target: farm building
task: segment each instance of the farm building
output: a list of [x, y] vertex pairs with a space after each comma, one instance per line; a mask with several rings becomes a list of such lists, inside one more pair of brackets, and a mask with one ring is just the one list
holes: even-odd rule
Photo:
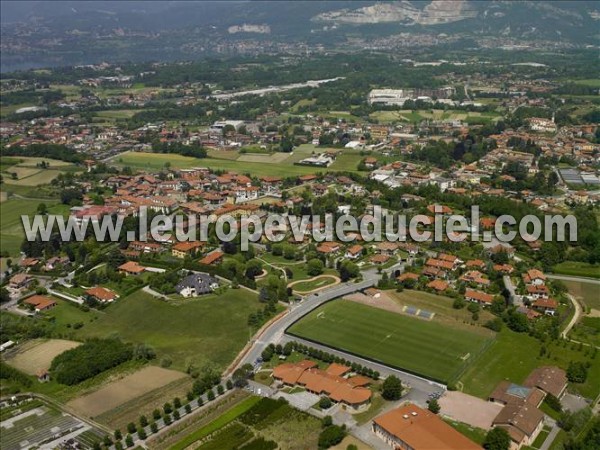
[[376, 418], [372, 424], [372, 431], [381, 439], [392, 448], [419, 450], [482, 450], [479, 446], [455, 430], [436, 415], [413, 404], [408, 404], [400, 408], [394, 409]]

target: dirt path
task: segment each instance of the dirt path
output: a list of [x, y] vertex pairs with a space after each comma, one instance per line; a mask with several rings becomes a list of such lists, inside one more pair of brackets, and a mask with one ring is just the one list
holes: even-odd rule
[[567, 326], [561, 334], [563, 338], [568, 339], [568, 334], [572, 328], [579, 319], [582, 313], [582, 309], [581, 306], [574, 296], [568, 293], [567, 296], [570, 300], [575, 308], [575, 312], [573, 316]]

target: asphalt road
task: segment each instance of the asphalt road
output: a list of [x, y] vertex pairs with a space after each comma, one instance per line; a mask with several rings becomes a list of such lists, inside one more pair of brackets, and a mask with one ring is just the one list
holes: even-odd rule
[[265, 347], [270, 343], [275, 343], [279, 342], [283, 339], [285, 330], [295, 322], [310, 312], [326, 302], [375, 285], [377, 281], [376, 277], [368, 276], [365, 280], [358, 283], [342, 283], [334, 286], [319, 293], [310, 295], [306, 297], [301, 301], [291, 306], [288, 313], [265, 330], [264, 330], [259, 339], [253, 341], [252, 346], [238, 363], [238, 367], [248, 363], [253, 365], [260, 356]]

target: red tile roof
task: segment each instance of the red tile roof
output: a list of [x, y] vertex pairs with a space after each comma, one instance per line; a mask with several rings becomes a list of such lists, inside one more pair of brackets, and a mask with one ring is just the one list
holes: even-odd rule
[[482, 448], [444, 422], [440, 417], [411, 403], [400, 408], [394, 409], [376, 418], [374, 423], [399, 440], [414, 450], [480, 450]]

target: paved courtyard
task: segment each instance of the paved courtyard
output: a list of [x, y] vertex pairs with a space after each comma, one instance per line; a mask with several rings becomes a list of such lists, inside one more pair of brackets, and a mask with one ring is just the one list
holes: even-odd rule
[[501, 405], [483, 400], [473, 396], [456, 391], [447, 391], [444, 396], [439, 399], [439, 403], [441, 407], [440, 413], [457, 421], [463, 422], [469, 425], [487, 430], [491, 428], [492, 422], [503, 407]]

